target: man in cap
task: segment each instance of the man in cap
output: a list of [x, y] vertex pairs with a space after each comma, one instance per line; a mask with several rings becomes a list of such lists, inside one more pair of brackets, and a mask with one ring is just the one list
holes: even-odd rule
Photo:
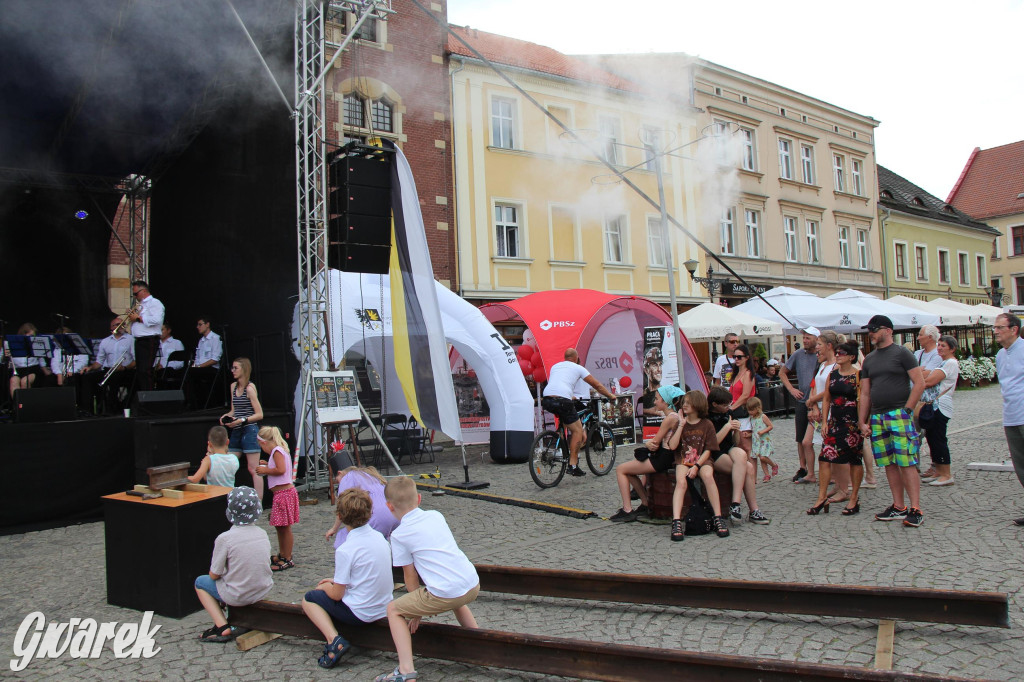
[[[810, 393], [810, 385], [818, 369], [817, 347], [820, 331], [814, 327], [808, 327], [802, 330], [802, 348], [791, 354], [781, 371], [780, 378], [785, 388], [795, 400], [795, 436], [799, 459], [799, 469], [792, 479], [794, 483], [802, 481], [809, 483], [817, 482], [814, 474], [816, 461], [813, 444], [803, 444], [809, 423], [806, 400]], [[793, 385], [791, 373], [796, 372], [796, 386]]]
[[[1019, 481], [1024, 485], [1024, 341], [1020, 339], [1021, 321], [1018, 316], [1006, 312], [997, 316], [993, 329], [994, 337], [1001, 347], [996, 356], [996, 361], [1001, 392], [1003, 400], [1003, 426], [1012, 462]], [[1013, 521], [1018, 526], [1024, 526], [1024, 516]]]
[[541, 405], [543, 409], [557, 416], [563, 424], [569, 428], [571, 436], [570, 445], [570, 459], [567, 472], [572, 476], [586, 476], [578, 465], [578, 452], [585, 439], [585, 434], [574, 403], [577, 382], [585, 382], [607, 398], [614, 399], [614, 395], [606, 388], [584, 367], [579, 362], [579, 355], [575, 348], [570, 347], [564, 351], [564, 360], [552, 366], [548, 374], [548, 380], [544, 390]]
[[[920, 475], [917, 468], [920, 445], [920, 436], [913, 423], [913, 408], [920, 399], [924, 388], [923, 373], [912, 352], [900, 345], [893, 343], [893, 323], [886, 315], [874, 315], [865, 327], [874, 350], [866, 356], [860, 373], [859, 426], [864, 437], [869, 438], [876, 465], [884, 467], [894, 502], [883, 511], [875, 516], [876, 520], [885, 521], [902, 520], [906, 527], [919, 527], [923, 521], [923, 514], [920, 508]], [[909, 507], [904, 505], [904, 492], [909, 499]]]

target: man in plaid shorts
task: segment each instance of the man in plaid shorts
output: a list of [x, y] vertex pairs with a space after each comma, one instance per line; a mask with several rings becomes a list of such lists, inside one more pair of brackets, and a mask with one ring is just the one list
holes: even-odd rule
[[[864, 437], [869, 439], [877, 466], [884, 467], [893, 497], [893, 504], [874, 517], [880, 521], [902, 520], [905, 526], [919, 527], [924, 519], [919, 505], [920, 477], [917, 467], [920, 444], [920, 436], [913, 422], [913, 407], [919, 400], [924, 389], [923, 373], [912, 353], [902, 346], [893, 343], [893, 322], [885, 315], [874, 315], [865, 327], [874, 350], [865, 357], [861, 372], [859, 407], [859, 426]], [[904, 505], [904, 492], [909, 499], [909, 508]]]

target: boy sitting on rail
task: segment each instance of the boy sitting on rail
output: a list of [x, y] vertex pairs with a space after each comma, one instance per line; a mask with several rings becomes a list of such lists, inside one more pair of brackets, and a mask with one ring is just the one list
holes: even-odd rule
[[229, 438], [226, 428], [219, 425], [211, 428], [208, 433], [207, 452], [195, 474], [188, 476], [188, 480], [193, 483], [200, 483], [205, 476], [207, 484], [234, 488], [235, 483], [235, 476], [239, 466], [239, 459], [236, 455], [228, 453]]
[[385, 617], [388, 604], [392, 601], [393, 585], [391, 569], [391, 551], [383, 535], [368, 525], [373, 505], [368, 491], [357, 488], [348, 488], [340, 494], [337, 505], [337, 517], [348, 531], [346, 541], [335, 551], [335, 567], [333, 579], [322, 579], [315, 589], [305, 593], [301, 608], [326, 639], [323, 655], [317, 660], [322, 668], [331, 668], [351, 646], [338, 632], [336, 624], [355, 626], [371, 623]]
[[[452, 611], [462, 627], [476, 628], [477, 624], [468, 605], [475, 600], [479, 592], [479, 578], [473, 565], [459, 548], [443, 516], [436, 510], [424, 511], [419, 508], [421, 498], [412, 479], [402, 476], [391, 479], [384, 488], [388, 507], [400, 522], [390, 537], [393, 565], [403, 567], [405, 582], [409, 593], [391, 602], [387, 607], [387, 614], [400, 665], [390, 673], [379, 675], [375, 682], [408, 682], [419, 677], [414, 669], [411, 634], [417, 631], [421, 618]], [[421, 576], [425, 586], [420, 587]]]

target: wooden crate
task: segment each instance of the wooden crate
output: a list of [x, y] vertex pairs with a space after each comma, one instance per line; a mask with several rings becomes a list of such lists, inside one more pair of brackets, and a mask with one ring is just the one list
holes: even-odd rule
[[[671, 506], [675, 485], [675, 473], [673, 468], [665, 472], [647, 475], [647, 483], [646, 488], [650, 504], [650, 517], [654, 519], [671, 519]], [[716, 471], [714, 477], [722, 504], [723, 514], [727, 514], [733, 491], [731, 479], [731, 475]], [[691, 481], [685, 494], [682, 515], [684, 519], [691, 503]]]

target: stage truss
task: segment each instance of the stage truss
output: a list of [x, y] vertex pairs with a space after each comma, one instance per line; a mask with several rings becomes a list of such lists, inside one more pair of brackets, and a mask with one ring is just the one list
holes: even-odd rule
[[[327, 74], [364, 21], [372, 16], [383, 21], [393, 12], [390, 0], [295, 0], [295, 109], [293, 114], [296, 140], [296, 193], [298, 261], [298, 341], [301, 367], [298, 429], [296, 443], [298, 453], [307, 457], [306, 488], [329, 486], [328, 445], [325, 430], [317, 421], [312, 385], [312, 372], [328, 370], [337, 360], [330, 358], [328, 322], [331, 318], [328, 290], [327, 253], [327, 193], [325, 95], [324, 83]], [[333, 11], [353, 12], [358, 19], [328, 63], [324, 63], [327, 52], [326, 15]]]

